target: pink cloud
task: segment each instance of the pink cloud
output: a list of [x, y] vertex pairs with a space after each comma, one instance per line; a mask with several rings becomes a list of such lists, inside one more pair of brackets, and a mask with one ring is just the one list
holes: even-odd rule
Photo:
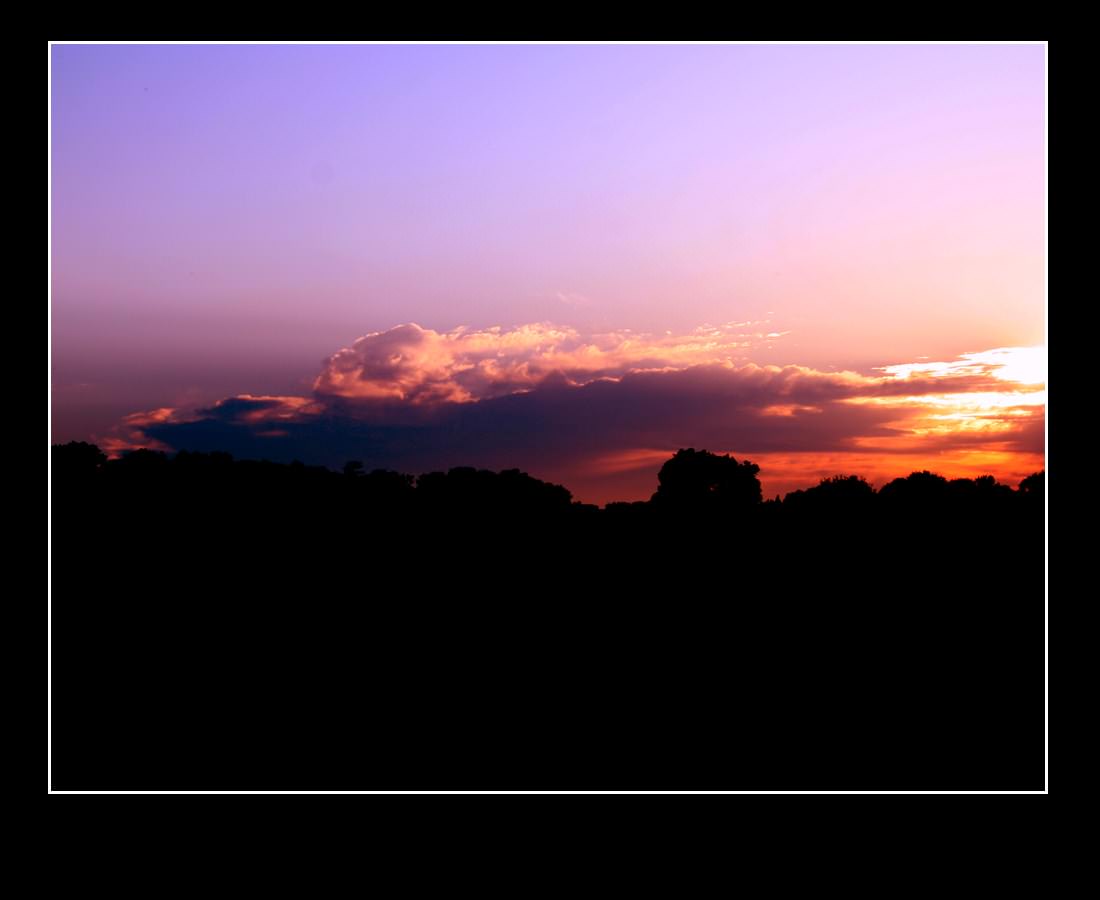
[[680, 370], [698, 364], [731, 365], [746, 358], [747, 349], [778, 336], [744, 329], [749, 323], [732, 323], [720, 327], [703, 326], [686, 335], [654, 335], [626, 331], [584, 335], [576, 330], [547, 323], [533, 323], [509, 329], [434, 331], [411, 323], [361, 337], [353, 345], [330, 356], [313, 386], [318, 395], [361, 399], [392, 400], [412, 403], [471, 402], [530, 389], [551, 376], [559, 376], [574, 384], [584, 384], [602, 378], [615, 378], [636, 371]]

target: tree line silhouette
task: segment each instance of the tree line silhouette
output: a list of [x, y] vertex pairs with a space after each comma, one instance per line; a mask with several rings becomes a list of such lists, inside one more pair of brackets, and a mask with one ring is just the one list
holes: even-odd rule
[[1042, 788], [1044, 692], [1044, 472], [1009, 487], [992, 478], [952, 479], [920, 471], [875, 488], [857, 475], [829, 477], [813, 487], [765, 501], [755, 464], [690, 448], [664, 463], [650, 500], [597, 506], [575, 502], [567, 489], [519, 472], [457, 468], [415, 476], [348, 463], [339, 473], [323, 467], [234, 459], [227, 454], [138, 450], [111, 461], [93, 444], [52, 447], [53, 771], [57, 788], [216, 788], [1017, 789]]
[[[464, 508], [471, 512], [552, 513], [570, 509], [589, 515], [598, 508], [574, 501], [568, 488], [539, 480], [515, 468], [498, 472], [461, 467], [414, 476], [380, 468], [366, 473], [361, 461], [348, 461], [339, 474], [323, 466], [234, 459], [229, 453], [179, 452], [173, 456], [144, 448], [111, 460], [94, 444], [75, 442], [52, 447], [53, 474], [60, 490], [93, 485], [121, 491], [134, 486], [225, 488], [232, 484], [244, 490], [314, 491], [326, 497], [343, 492], [361, 502], [421, 509], [427, 512]], [[993, 476], [949, 479], [925, 470], [891, 480], [878, 491], [858, 475], [839, 475], [822, 479], [818, 485], [764, 501], [756, 464], [694, 448], [679, 450], [659, 469], [657, 489], [649, 501], [607, 503], [605, 510], [617, 517], [646, 508], [659, 512], [687, 510], [694, 514], [743, 514], [769, 508], [795, 514], [870, 515], [875, 508], [910, 514], [954, 513], [965, 509], [1001, 513], [1019, 508], [1034, 512], [1042, 507], [1046, 473], [1037, 471], [1014, 488], [997, 482]]]

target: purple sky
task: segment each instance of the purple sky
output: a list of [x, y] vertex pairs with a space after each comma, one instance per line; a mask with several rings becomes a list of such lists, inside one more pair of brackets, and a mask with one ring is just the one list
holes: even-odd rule
[[52, 47], [52, 337], [54, 441], [101, 436], [123, 415], [147, 408], [201, 406], [238, 393], [307, 395], [325, 359], [363, 335], [411, 322], [441, 332], [550, 321], [589, 334], [624, 330], [685, 334], [706, 323], [763, 320], [784, 338], [753, 349], [752, 362], [854, 370], [1044, 341], [1044, 45], [863, 46], [57, 46]]

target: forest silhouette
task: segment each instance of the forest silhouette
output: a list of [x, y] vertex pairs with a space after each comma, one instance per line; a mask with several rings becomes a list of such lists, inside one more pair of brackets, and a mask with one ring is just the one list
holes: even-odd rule
[[574, 501], [569, 490], [520, 472], [456, 468], [414, 476], [348, 462], [342, 469], [235, 459], [228, 454], [137, 450], [110, 461], [97, 446], [76, 442], [52, 447], [52, 758], [55, 789], [525, 789], [1040, 790], [1044, 787], [1045, 474], [1039, 471], [1012, 488], [992, 478], [948, 479], [924, 470], [875, 488], [857, 475], [839, 475], [779, 498], [764, 500], [755, 463], [692, 449], [680, 450], [663, 465], [650, 500], [599, 507]]

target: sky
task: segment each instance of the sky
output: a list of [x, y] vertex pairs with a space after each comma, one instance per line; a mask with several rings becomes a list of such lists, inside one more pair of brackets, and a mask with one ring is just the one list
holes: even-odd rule
[[1010, 484], [1043, 467], [1046, 175], [1045, 45], [54, 45], [50, 50], [51, 442], [91, 439], [115, 454], [133, 447], [229, 450], [237, 455], [341, 465], [347, 459], [414, 472], [464, 465], [515, 467], [564, 484], [586, 502], [646, 499], [662, 461], [684, 445], [753, 459], [769, 497], [835, 474], [862, 474], [877, 483], [924, 468], [955, 476], [991, 473]]

